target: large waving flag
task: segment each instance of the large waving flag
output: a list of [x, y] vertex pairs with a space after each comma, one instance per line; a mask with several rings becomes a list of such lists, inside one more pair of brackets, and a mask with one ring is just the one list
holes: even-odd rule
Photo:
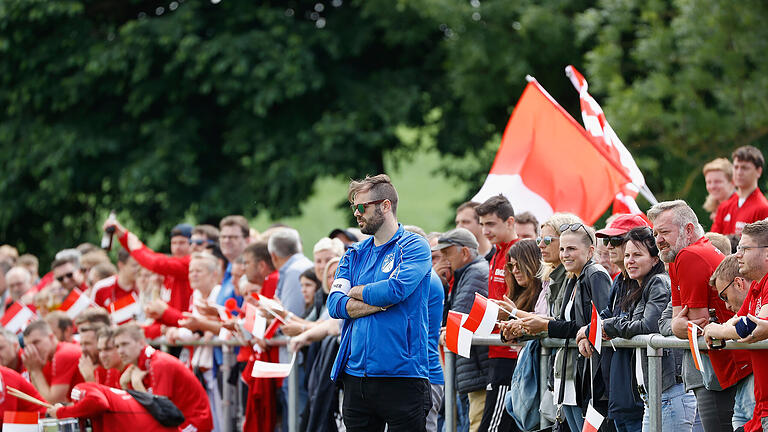
[[605, 211], [630, 178], [622, 168], [608, 159], [603, 149], [596, 146], [590, 134], [579, 124], [531, 77], [519, 100], [507, 125], [493, 165], [480, 191], [473, 197], [473, 201], [482, 202], [494, 195], [502, 194], [508, 198], [516, 211], [530, 211], [542, 222], [555, 212], [567, 211], [576, 214], [589, 224], [593, 224]]
[[629, 213], [638, 214], [642, 213], [635, 200], [639, 191], [652, 204], [656, 205], [657, 201], [645, 183], [644, 177], [635, 162], [631, 154], [618, 137], [608, 122], [601, 107], [588, 92], [588, 83], [581, 73], [571, 65], [565, 67], [565, 73], [579, 93], [582, 118], [585, 128], [594, 138], [594, 142], [605, 149], [605, 153], [611, 162], [619, 166], [630, 179], [615, 196], [613, 203], [613, 213]]

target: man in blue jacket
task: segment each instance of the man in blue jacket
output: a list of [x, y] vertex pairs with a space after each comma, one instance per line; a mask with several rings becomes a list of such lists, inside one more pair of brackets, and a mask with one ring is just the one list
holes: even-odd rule
[[350, 247], [340, 262], [327, 304], [331, 317], [344, 319], [341, 344], [331, 375], [333, 381], [341, 377], [344, 389], [343, 418], [348, 431], [383, 431], [386, 424], [389, 431], [424, 431], [427, 414], [430, 408], [428, 346], [428, 299], [431, 269], [431, 253], [427, 241], [417, 234], [405, 231], [396, 218], [398, 195], [388, 176], [383, 174], [350, 183], [348, 196], [361, 231], [373, 236]]

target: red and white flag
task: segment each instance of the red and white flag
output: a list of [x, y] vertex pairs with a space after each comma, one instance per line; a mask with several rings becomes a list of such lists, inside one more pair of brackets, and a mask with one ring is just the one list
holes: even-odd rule
[[470, 358], [470, 353], [473, 333], [465, 328], [463, 326], [469, 315], [454, 311], [449, 311], [446, 323], [446, 347], [452, 352], [466, 358]]
[[585, 128], [594, 138], [594, 142], [603, 148], [605, 157], [625, 172], [629, 180], [615, 196], [613, 204], [613, 214], [627, 213], [642, 214], [635, 200], [640, 191], [652, 205], [657, 202], [645, 182], [644, 177], [631, 154], [618, 137], [608, 122], [602, 108], [588, 92], [588, 83], [581, 73], [571, 65], [565, 68], [566, 75], [579, 93], [582, 118]]
[[687, 329], [689, 345], [691, 351], [693, 355], [694, 364], [697, 370], [702, 371], [702, 359], [698, 343], [698, 334], [702, 329], [694, 323], [689, 321], [687, 325]]
[[594, 347], [599, 354], [601, 351], [603, 328], [603, 322], [593, 302], [592, 303], [592, 310], [590, 328], [588, 338], [591, 343]]
[[33, 311], [24, 305], [18, 302], [14, 302], [11, 306], [7, 308], [0, 322], [5, 329], [17, 334], [21, 333], [30, 321], [34, 319], [36, 315]]
[[516, 212], [530, 211], [540, 220], [546, 220], [555, 212], [570, 212], [579, 216], [585, 223], [592, 224], [604, 213], [616, 195], [630, 179], [621, 167], [611, 163], [594, 143], [590, 134], [553, 99], [534, 79], [530, 78], [508, 122], [492, 167], [481, 189], [471, 200], [482, 202], [494, 195], [503, 194], [512, 204]]
[[256, 307], [249, 303], [245, 303], [245, 317], [243, 323], [243, 328], [257, 338], [263, 338], [266, 330], [266, 318], [261, 315]]
[[61, 304], [59, 309], [65, 312], [69, 318], [73, 319], [90, 306], [92, 302], [88, 296], [84, 294], [78, 289], [74, 288]]
[[489, 300], [480, 294], [476, 292], [474, 302], [465, 323], [462, 324], [462, 327], [479, 336], [485, 336], [491, 334], [496, 324], [499, 310], [499, 306], [494, 302]]
[[9, 411], [5, 411], [3, 417], [2, 432], [38, 432], [38, 412]]
[[295, 361], [296, 353], [293, 353], [290, 363], [275, 363], [259, 361], [258, 360], [254, 362], [253, 368], [251, 376], [257, 378], [284, 378], [289, 375]]
[[264, 333], [263, 338], [264, 340], [270, 339], [274, 336], [276, 332], [283, 323], [279, 320], [277, 319], [273, 319], [271, 323], [266, 329]]
[[132, 292], [131, 295], [125, 296], [110, 304], [109, 306], [112, 320], [115, 324], [119, 325], [140, 316], [142, 312], [140, 303]]
[[604, 419], [604, 416], [594, 409], [591, 403], [588, 406], [587, 412], [584, 421], [582, 432], [597, 432], [599, 429]]

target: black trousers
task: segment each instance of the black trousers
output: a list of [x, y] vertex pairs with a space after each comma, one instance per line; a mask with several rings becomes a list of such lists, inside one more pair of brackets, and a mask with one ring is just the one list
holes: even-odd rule
[[431, 399], [428, 379], [412, 378], [384, 377], [356, 377], [345, 373], [342, 378], [344, 394], [342, 407], [344, 423], [348, 432], [384, 431], [386, 424], [390, 432], [404, 431], [415, 432], [426, 431], [426, 418], [431, 406]]
[[490, 382], [486, 392], [485, 408], [480, 426], [478, 431], [485, 432], [516, 432], [518, 429], [513, 419], [506, 411], [504, 403], [506, 394], [510, 388], [512, 377], [516, 364], [517, 359], [497, 358], [489, 359], [489, 376]]

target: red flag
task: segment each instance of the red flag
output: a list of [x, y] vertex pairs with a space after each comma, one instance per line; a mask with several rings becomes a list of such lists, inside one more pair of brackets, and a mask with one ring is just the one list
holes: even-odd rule
[[110, 304], [110, 313], [113, 323], [118, 324], [122, 324], [141, 315], [141, 306], [133, 292], [131, 295], [125, 296]]
[[17, 334], [23, 331], [28, 323], [35, 318], [35, 313], [29, 308], [18, 302], [14, 302], [11, 306], [7, 308], [0, 322], [5, 329]]
[[593, 143], [591, 136], [533, 79], [526, 87], [509, 120], [493, 165], [480, 191], [473, 197], [473, 201], [481, 202], [494, 195], [501, 193], [509, 199], [516, 211], [530, 211], [540, 220], [545, 220], [553, 213], [562, 211], [575, 213], [589, 224], [593, 224], [602, 214], [629, 179], [626, 174], [608, 160]]
[[604, 419], [604, 416], [594, 409], [591, 403], [590, 403], [585, 417], [582, 432], [597, 432], [599, 429]]
[[91, 302], [87, 295], [83, 294], [78, 288], [74, 288], [61, 304], [59, 309], [66, 312], [68, 316], [72, 319], [76, 318], [83, 311], [90, 306]]
[[593, 136], [593, 142], [604, 150], [603, 154], [616, 166], [628, 176], [629, 180], [616, 195], [613, 204], [613, 214], [620, 214], [629, 213], [636, 214], [642, 214], [635, 200], [639, 190], [652, 204], [656, 204], [656, 199], [647, 187], [642, 173], [636, 164], [631, 154], [618, 137], [608, 122], [602, 108], [588, 92], [588, 83], [581, 73], [571, 65], [565, 67], [565, 72], [579, 93], [582, 118], [585, 129]]
[[462, 327], [478, 335], [490, 335], [495, 326], [498, 315], [499, 307], [495, 302], [490, 301], [479, 293], [475, 293], [475, 299], [468, 317]]
[[264, 334], [264, 339], [271, 339], [274, 335], [282, 323], [278, 320], [274, 319], [270, 325], [269, 325]]
[[592, 310], [590, 327], [590, 331], [588, 337], [589, 340], [595, 348], [598, 353], [602, 352], [601, 351], [602, 337], [603, 329], [602, 320], [593, 302], [592, 303]]
[[468, 315], [454, 311], [449, 311], [446, 324], [446, 346], [450, 351], [469, 359], [472, 339], [472, 332], [462, 326], [467, 322]]

